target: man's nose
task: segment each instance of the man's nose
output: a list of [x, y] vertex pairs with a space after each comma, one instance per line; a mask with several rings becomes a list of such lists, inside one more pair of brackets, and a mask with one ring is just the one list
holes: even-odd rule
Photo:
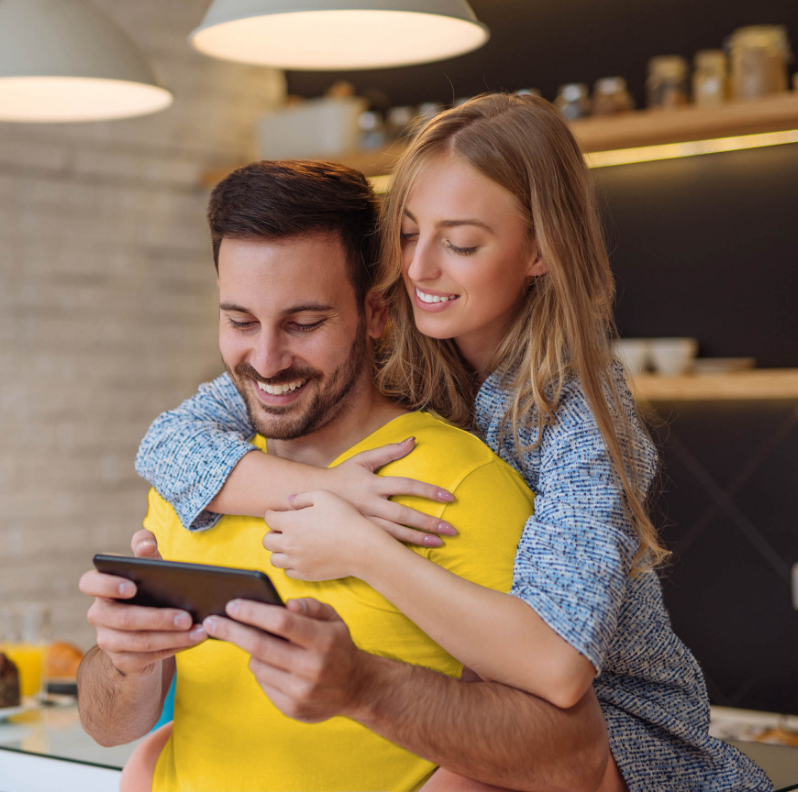
[[251, 351], [249, 362], [263, 378], [271, 378], [291, 366], [293, 357], [285, 342], [283, 334], [277, 332], [261, 331]]
[[411, 280], [419, 283], [436, 280], [441, 275], [440, 264], [438, 257], [438, 252], [432, 244], [419, 240], [414, 247], [411, 260], [408, 269], [408, 275]]

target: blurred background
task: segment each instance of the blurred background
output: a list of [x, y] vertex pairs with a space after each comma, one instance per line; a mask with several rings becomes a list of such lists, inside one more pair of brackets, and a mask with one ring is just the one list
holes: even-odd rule
[[[665, 469], [655, 510], [674, 561], [662, 574], [674, 626], [704, 667], [714, 705], [798, 714], [794, 668], [798, 647], [798, 530], [798, 221], [798, 104], [789, 42], [798, 43], [798, 5], [777, 0], [658, 0], [642, 4], [621, 0], [472, 0], [471, 7], [492, 36], [484, 48], [429, 65], [352, 71], [285, 71], [206, 57], [186, 43], [210, 5], [209, 0], [83, 0], [105, 14], [133, 39], [174, 98], [170, 107], [147, 117], [74, 124], [0, 123], [0, 603], [38, 602], [52, 609], [52, 634], [87, 650], [95, 639], [76, 583], [96, 551], [125, 552], [145, 513], [147, 484], [132, 469], [138, 443], [153, 419], [223, 370], [217, 349], [215, 277], [204, 213], [209, 190], [226, 172], [253, 159], [295, 156], [340, 159], [379, 177], [387, 174], [415, 118], [484, 91], [527, 90], [557, 101], [587, 152], [604, 152], [746, 135], [784, 134], [777, 144], [696, 156], [684, 148], [610, 167], [596, 154], [594, 174], [619, 291], [617, 316], [622, 335], [634, 342], [620, 351], [637, 377], [639, 399], [661, 442]], [[747, 62], [747, 84], [729, 80], [751, 42], [728, 40], [736, 29], [754, 25], [784, 26]], [[725, 56], [706, 56], [696, 69], [695, 52], [724, 48]], [[679, 56], [654, 65], [652, 57]]]

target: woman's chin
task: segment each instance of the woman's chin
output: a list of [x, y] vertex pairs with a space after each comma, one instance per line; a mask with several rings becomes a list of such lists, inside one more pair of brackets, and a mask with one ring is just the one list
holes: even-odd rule
[[450, 327], [434, 321], [429, 321], [428, 315], [420, 316], [416, 315], [416, 325], [418, 330], [425, 336], [438, 340], [449, 340], [454, 338], [459, 334]]

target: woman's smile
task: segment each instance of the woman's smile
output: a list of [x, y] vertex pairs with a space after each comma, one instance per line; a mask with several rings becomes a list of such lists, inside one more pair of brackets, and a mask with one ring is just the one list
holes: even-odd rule
[[413, 285], [415, 305], [422, 310], [430, 312], [440, 312], [451, 306], [453, 303], [459, 299], [460, 295], [423, 289], [417, 286]]

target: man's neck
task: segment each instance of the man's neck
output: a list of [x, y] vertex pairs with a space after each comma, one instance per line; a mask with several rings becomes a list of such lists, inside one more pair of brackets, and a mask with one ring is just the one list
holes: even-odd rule
[[407, 410], [384, 397], [373, 384], [371, 370], [367, 374], [348, 396], [346, 410], [325, 426], [303, 437], [288, 441], [268, 439], [268, 451], [276, 456], [319, 467], [327, 467], [343, 453], [398, 416], [405, 414]]

